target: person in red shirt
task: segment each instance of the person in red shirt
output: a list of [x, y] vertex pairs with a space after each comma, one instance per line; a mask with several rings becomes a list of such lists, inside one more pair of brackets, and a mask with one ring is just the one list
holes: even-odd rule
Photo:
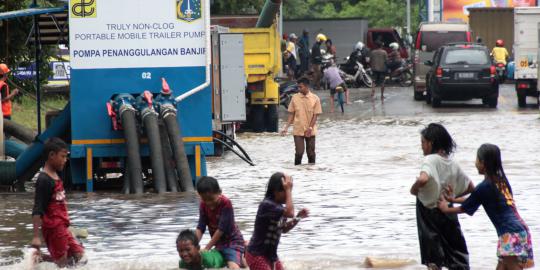
[[51, 260], [61, 268], [83, 262], [84, 249], [68, 229], [70, 222], [68, 214], [65, 192], [62, 181], [57, 173], [62, 171], [67, 161], [68, 151], [68, 145], [59, 138], [49, 138], [44, 145], [44, 153], [46, 160], [43, 170], [39, 175], [36, 183], [35, 194], [35, 202], [32, 212], [33, 232], [34, 232], [31, 246], [39, 250], [41, 243], [39, 235], [40, 227], [42, 233], [42, 237], [49, 251]]
[[245, 241], [235, 221], [233, 206], [231, 202], [227, 197], [223, 195], [218, 182], [215, 178], [206, 176], [199, 179], [196, 185], [197, 191], [201, 199], [199, 211], [199, 221], [196, 230], [196, 234], [199, 242], [208, 227], [211, 238], [203, 250], [208, 251], [215, 247], [222, 255], [227, 263], [228, 269], [238, 269], [245, 266], [244, 251], [245, 253]]
[[2, 63], [0, 66], [0, 92], [2, 109], [3, 117], [6, 119], [11, 119], [12, 111], [12, 101], [15, 96], [20, 92], [17, 88], [10, 92], [8, 84], [6, 83], [8, 74], [12, 70], [10, 70], [7, 65]]

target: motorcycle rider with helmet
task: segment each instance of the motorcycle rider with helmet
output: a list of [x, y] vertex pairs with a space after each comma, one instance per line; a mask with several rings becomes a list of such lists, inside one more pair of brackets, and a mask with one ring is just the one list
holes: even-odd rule
[[389, 53], [388, 57], [388, 61], [387, 66], [389, 70], [390, 73], [403, 66], [403, 62], [399, 49], [399, 44], [395, 42], [394, 42], [389, 45], [389, 47], [393, 50]]
[[316, 90], [321, 89], [322, 69], [321, 71], [322, 57], [321, 46], [325, 41], [326, 43], [327, 38], [324, 34], [320, 33], [316, 36], [316, 42], [313, 46], [311, 52], [311, 59], [313, 75], [313, 84]]
[[360, 63], [364, 66], [366, 66], [369, 61], [368, 54], [369, 56], [369, 51], [362, 41], [360, 41], [355, 44], [353, 51], [348, 58], [346, 63], [342, 66], [343, 71], [344, 71], [349, 74], [353, 74], [357, 71], [353, 69], [358, 61]]
[[495, 63], [502, 63], [506, 66], [508, 58], [509, 58], [509, 54], [505, 47], [504, 46], [504, 41], [501, 39], [500, 39], [496, 41], [496, 47], [494, 47], [491, 53], [492, 56]]

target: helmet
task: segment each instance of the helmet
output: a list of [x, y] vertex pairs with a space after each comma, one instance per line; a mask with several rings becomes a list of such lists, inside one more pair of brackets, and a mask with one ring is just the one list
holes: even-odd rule
[[0, 63], [0, 74], [3, 74], [1, 75], [9, 73], [11, 71], [8, 67], [7, 65], [2, 63], [1, 65]]
[[364, 49], [365, 46], [363, 42], [359, 41], [359, 43], [358, 41], [354, 47], [355, 52], [356, 51], [360, 51]]
[[500, 39], [496, 41], [496, 46], [501, 47], [505, 46], [504, 45], [504, 41], [501, 39]]
[[319, 42], [324, 42], [328, 39], [327, 38], [324, 34], [320, 33], [316, 36], [316, 41]]
[[398, 43], [394, 42], [392, 43], [388, 46], [394, 50], [398, 50], [400, 46], [399, 45]]

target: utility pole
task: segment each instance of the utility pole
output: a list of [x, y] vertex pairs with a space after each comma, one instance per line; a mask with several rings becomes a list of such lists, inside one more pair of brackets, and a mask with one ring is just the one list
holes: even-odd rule
[[433, 22], [434, 20], [434, 0], [428, 0], [428, 22]]
[[410, 35], [411, 33], [411, 0], [407, 0], [407, 34]]
[[[41, 126], [41, 104], [40, 73], [40, 69], [41, 62], [40, 64], [41, 47], [39, 35], [39, 16], [34, 14], [34, 35], [35, 57], [36, 86], [36, 90], [37, 112], [37, 123], [38, 135], [41, 134], [42, 127]], [[37, 0], [32, 0], [32, 7], [37, 9]]]

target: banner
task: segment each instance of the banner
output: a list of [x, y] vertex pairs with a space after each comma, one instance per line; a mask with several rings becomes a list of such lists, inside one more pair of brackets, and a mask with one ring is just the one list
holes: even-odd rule
[[198, 0], [69, 0], [70, 44], [71, 68], [76, 69], [131, 68], [146, 67], [198, 67], [206, 65], [205, 60], [206, 49], [205, 24], [203, 1]]
[[444, 0], [443, 3], [443, 21], [457, 21], [468, 22], [469, 8], [496, 7], [526, 7], [537, 6], [537, 0]]

